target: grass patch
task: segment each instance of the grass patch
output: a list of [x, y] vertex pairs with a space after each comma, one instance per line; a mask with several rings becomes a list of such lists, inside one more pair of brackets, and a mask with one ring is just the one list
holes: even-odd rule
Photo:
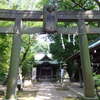
[[65, 100], [80, 100], [77, 98], [67, 97], [65, 98], [63, 99]]
[[69, 88], [66, 86], [60, 86], [62, 85], [56, 86], [55, 84], [56, 90], [61, 91], [66, 91], [67, 90], [68, 92]]
[[3, 98], [4, 98], [4, 96], [0, 96], [0, 100]]
[[31, 96], [35, 97], [38, 91], [19, 91], [17, 94], [18, 97], [31, 97]]
[[19, 91], [17, 94], [18, 100], [34, 100], [37, 93], [37, 91]]
[[18, 100], [34, 100], [35, 97], [38, 91], [19, 91], [17, 94]]
[[[36, 95], [38, 91], [19, 91], [17, 94], [18, 100], [34, 100]], [[2, 100], [4, 97], [4, 95], [0, 95], [0, 100]]]
[[3, 93], [5, 92], [0, 90], [0, 100], [2, 100], [2, 98], [4, 98], [5, 93]]
[[61, 91], [66, 91], [67, 90], [68, 91], [70, 89], [66, 88], [60, 87], [58, 88], [56, 88], [56, 90]]
[[35, 100], [35, 97], [18, 97], [18, 100]]

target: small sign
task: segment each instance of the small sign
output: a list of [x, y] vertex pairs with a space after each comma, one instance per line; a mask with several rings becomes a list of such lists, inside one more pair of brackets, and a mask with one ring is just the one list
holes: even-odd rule
[[36, 78], [36, 68], [32, 68], [32, 80], [35, 80]]

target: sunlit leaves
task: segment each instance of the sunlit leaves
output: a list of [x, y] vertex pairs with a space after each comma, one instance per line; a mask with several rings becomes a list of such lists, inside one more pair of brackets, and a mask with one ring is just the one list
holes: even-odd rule
[[9, 67], [10, 60], [11, 48], [11, 43], [12, 39], [10, 35], [0, 35], [0, 76], [3, 76], [1, 77], [0, 78], [1, 80], [5, 75], [6, 74]]

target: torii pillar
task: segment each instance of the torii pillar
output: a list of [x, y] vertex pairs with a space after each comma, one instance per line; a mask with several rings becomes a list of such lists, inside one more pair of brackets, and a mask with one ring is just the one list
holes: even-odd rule
[[21, 19], [19, 18], [18, 17], [15, 21], [15, 31], [14, 29], [15, 33], [15, 34], [13, 35], [12, 48], [11, 54], [10, 65], [8, 76], [8, 81], [6, 95], [4, 99], [5, 100], [16, 100], [17, 98], [16, 97], [16, 93], [17, 79], [19, 66], [20, 59], [19, 61], [20, 56], [21, 42]]
[[82, 71], [84, 83], [84, 97], [82, 97], [82, 100], [98, 100], [98, 97], [97, 97], [95, 88], [93, 76], [92, 71], [91, 63], [90, 62], [90, 58], [88, 46], [88, 42], [87, 35], [85, 31], [85, 24], [84, 19], [79, 19], [78, 22], [79, 33], [79, 37], [80, 51], [81, 61]]

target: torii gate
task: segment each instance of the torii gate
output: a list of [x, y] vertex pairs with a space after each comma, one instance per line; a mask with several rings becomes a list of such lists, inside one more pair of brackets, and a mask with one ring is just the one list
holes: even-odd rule
[[[53, 8], [50, 6], [46, 6], [43, 11], [27, 11], [9, 10], [0, 10], [0, 20], [6, 20], [13, 21], [15, 22], [15, 26], [7, 27], [0, 27], [0, 33], [9, 33], [14, 34], [13, 37], [13, 44], [12, 49], [10, 66], [9, 73], [9, 78], [8, 82], [6, 95], [5, 100], [13, 100], [11, 99], [15, 100], [16, 92], [15, 90], [16, 84], [17, 73], [19, 64], [19, 59], [21, 38], [21, 34], [25, 33], [29, 34], [38, 33], [56, 33], [61, 34], [59, 33], [66, 34], [73, 34], [77, 33], [79, 35], [80, 43], [80, 47], [81, 59], [82, 67], [84, 82], [84, 98], [83, 96], [82, 100], [98, 100], [94, 86], [94, 82], [93, 80], [91, 67], [90, 60], [89, 52], [88, 47], [87, 33], [93, 34], [96, 33], [100, 34], [100, 28], [96, 28], [90, 27], [85, 25], [85, 22], [100, 21], [100, 12], [98, 11], [90, 11], [92, 10], [86, 11], [56, 11], [54, 7]], [[23, 27], [22, 24], [23, 21], [43, 21], [44, 23], [43, 27]], [[59, 27], [56, 26], [57, 22], [76, 22], [78, 26], [78, 27], [69, 28], [65, 28]], [[13, 52], [16, 50], [16, 53]], [[15, 69], [14, 71], [12, 70]]]

